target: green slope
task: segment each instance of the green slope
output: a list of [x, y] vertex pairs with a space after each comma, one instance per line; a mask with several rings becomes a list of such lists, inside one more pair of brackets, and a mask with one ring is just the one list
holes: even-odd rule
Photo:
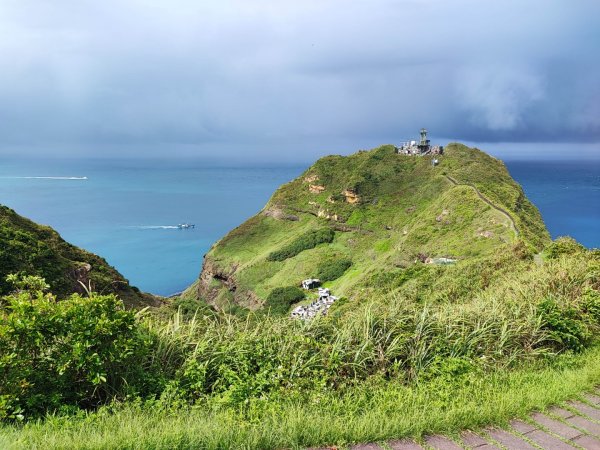
[[142, 293], [136, 288], [130, 286], [126, 279], [102, 258], [65, 242], [56, 231], [47, 226], [39, 225], [19, 215], [9, 208], [0, 205], [0, 296], [7, 293], [13, 288], [6, 280], [7, 275], [17, 273], [28, 275], [37, 275], [43, 277], [50, 286], [52, 292], [61, 298], [75, 292], [83, 293], [85, 290], [81, 283], [100, 293], [115, 293], [130, 307], [161, 304], [154, 296]]
[[[354, 299], [391, 288], [389, 284], [374, 283], [382, 273], [394, 273], [403, 278], [425, 266], [428, 271], [433, 265], [420, 262], [428, 258], [447, 257], [458, 260], [456, 268], [484, 260], [504, 248], [521, 248], [528, 254], [539, 252], [550, 240], [539, 212], [526, 198], [521, 188], [510, 176], [502, 162], [478, 150], [459, 144], [450, 144], [436, 166], [432, 166], [432, 158], [397, 155], [393, 146], [388, 145], [347, 156], [328, 156], [319, 160], [298, 178], [280, 187], [261, 212], [233, 230], [213, 246], [206, 257], [197, 289], [198, 295], [220, 308], [233, 304], [252, 309], [260, 308], [272, 289], [299, 284], [302, 279], [319, 275], [323, 266], [332, 265], [341, 260], [352, 260], [352, 266], [337, 279], [326, 283], [337, 294]], [[303, 250], [300, 242], [309, 238], [312, 231], [332, 228], [335, 232], [335, 239]], [[273, 261], [273, 254], [287, 251], [296, 248], [287, 259]]]

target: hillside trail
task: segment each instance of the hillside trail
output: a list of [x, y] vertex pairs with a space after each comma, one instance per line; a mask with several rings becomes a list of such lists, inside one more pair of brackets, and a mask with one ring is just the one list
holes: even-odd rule
[[515, 221], [508, 211], [496, 205], [483, 194], [479, 190], [477, 187], [470, 183], [460, 183], [452, 177], [448, 175], [444, 175], [453, 185], [458, 186], [467, 186], [474, 190], [480, 199], [499, 212], [505, 216], [508, 220], [510, 224], [511, 228], [518, 238], [519, 234], [520, 234]]
[[[523, 420], [512, 420], [506, 428], [495, 427], [491, 426], [475, 432], [466, 430], [452, 438], [441, 435], [430, 435], [418, 441], [405, 439], [378, 443], [359, 444], [350, 447], [351, 450], [461, 450], [465, 449], [488, 450], [538, 450], [573, 450], [577, 449], [600, 450], [600, 388], [596, 388], [594, 393], [583, 394], [579, 398], [551, 408], [546, 411], [533, 413]], [[324, 447], [332, 450], [338, 447]]]

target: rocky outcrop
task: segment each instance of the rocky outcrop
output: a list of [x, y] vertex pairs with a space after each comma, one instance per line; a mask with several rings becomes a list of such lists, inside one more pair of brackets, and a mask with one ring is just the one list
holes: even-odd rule
[[273, 207], [265, 210], [262, 212], [265, 216], [275, 218], [273, 219], [279, 220], [298, 221], [299, 217], [296, 215], [286, 213], [282, 209]]
[[346, 202], [350, 204], [356, 204], [360, 202], [360, 198], [358, 194], [352, 190], [351, 189], [347, 189], [343, 191], [342, 190], [342, 195], [344, 195], [345, 199]]
[[72, 276], [75, 282], [74, 287], [75, 292], [77, 292], [81, 294], [85, 294], [86, 289], [93, 290], [94, 288], [91, 283], [90, 277], [90, 273], [92, 270], [91, 264], [87, 263], [82, 263], [80, 266], [73, 269]]
[[209, 258], [205, 257], [198, 285], [198, 297], [205, 300], [209, 304], [217, 309], [222, 309], [222, 305], [219, 300], [227, 290], [228, 297], [232, 297], [234, 302], [246, 308], [253, 310], [257, 309], [262, 306], [263, 301], [252, 291], [243, 290], [239, 290], [234, 276], [238, 266], [233, 266], [226, 270], [222, 269]]
[[318, 194], [324, 191], [325, 189], [325, 187], [321, 185], [311, 184], [309, 186], [309, 191], [314, 194]]
[[328, 210], [320, 209], [317, 214], [318, 218], [323, 218], [329, 220], [337, 221], [339, 220], [339, 216], [335, 213], [330, 213]]

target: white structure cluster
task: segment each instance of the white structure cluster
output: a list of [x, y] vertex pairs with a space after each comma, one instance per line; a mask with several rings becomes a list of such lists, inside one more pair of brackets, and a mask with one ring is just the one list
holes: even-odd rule
[[331, 306], [338, 298], [331, 295], [329, 288], [318, 288], [318, 299], [313, 302], [309, 305], [302, 305], [294, 308], [291, 314], [291, 318], [295, 319], [306, 320], [312, 319], [318, 315], [325, 315]]
[[438, 145], [430, 145], [430, 141], [427, 137], [427, 130], [423, 128], [420, 132], [421, 138], [419, 142], [414, 140], [403, 142], [400, 146], [396, 148], [397, 153], [405, 155], [414, 155], [418, 156], [429, 155], [439, 155], [443, 154], [443, 147]]

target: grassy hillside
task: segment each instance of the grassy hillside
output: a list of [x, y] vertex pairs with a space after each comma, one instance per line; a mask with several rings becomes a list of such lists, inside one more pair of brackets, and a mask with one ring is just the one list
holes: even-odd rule
[[39, 225], [19, 215], [11, 209], [0, 205], [0, 295], [8, 293], [12, 288], [6, 277], [10, 274], [37, 275], [43, 277], [50, 286], [51, 290], [60, 298], [72, 293], [85, 291], [81, 283], [100, 293], [115, 293], [129, 306], [142, 306], [150, 304], [159, 304], [153, 296], [142, 293], [136, 288], [130, 286], [127, 280], [101, 257], [76, 247], [64, 241], [57, 232], [50, 227]]
[[[445, 271], [464, 270], [503, 249], [518, 246], [527, 254], [538, 253], [550, 240], [538, 211], [526, 198], [520, 186], [511, 178], [502, 162], [478, 150], [459, 144], [450, 144], [436, 166], [432, 166], [432, 158], [397, 155], [393, 146], [385, 146], [347, 156], [328, 156], [319, 160], [298, 178], [279, 188], [262, 211], [232, 231], [214, 245], [207, 255], [198, 287], [199, 295], [222, 309], [243, 307], [253, 309], [261, 307], [271, 291], [277, 288], [298, 285], [302, 279], [316, 276], [340, 261], [348, 261], [349, 268], [327, 284], [335, 293], [353, 299], [364, 298], [365, 292], [376, 294], [398, 287], [396, 283], [375, 283], [381, 273], [402, 278], [430, 269], [442, 276]], [[458, 260], [456, 269], [440, 269], [421, 262], [426, 258], [448, 257]], [[304, 248], [302, 242], [310, 240], [311, 233], [333, 229], [334, 239]], [[288, 252], [288, 257], [273, 257]]]
[[[259, 313], [244, 318], [200, 313], [186, 321], [180, 313], [168, 319], [120, 310], [112, 297], [69, 298], [55, 308], [51, 297], [38, 293], [0, 298], [0, 417], [0, 445], [9, 448], [301, 448], [421, 436], [428, 433], [452, 433], [504, 422], [571, 397], [600, 383], [599, 347], [600, 317], [600, 253], [584, 249], [571, 239], [559, 239], [534, 260], [524, 257], [518, 246], [464, 267], [424, 267], [402, 279], [383, 272], [375, 282], [390, 289], [390, 293], [334, 304], [329, 315], [307, 322]], [[113, 399], [118, 401], [95, 412], [95, 407]], [[55, 395], [39, 395], [43, 387]]]

